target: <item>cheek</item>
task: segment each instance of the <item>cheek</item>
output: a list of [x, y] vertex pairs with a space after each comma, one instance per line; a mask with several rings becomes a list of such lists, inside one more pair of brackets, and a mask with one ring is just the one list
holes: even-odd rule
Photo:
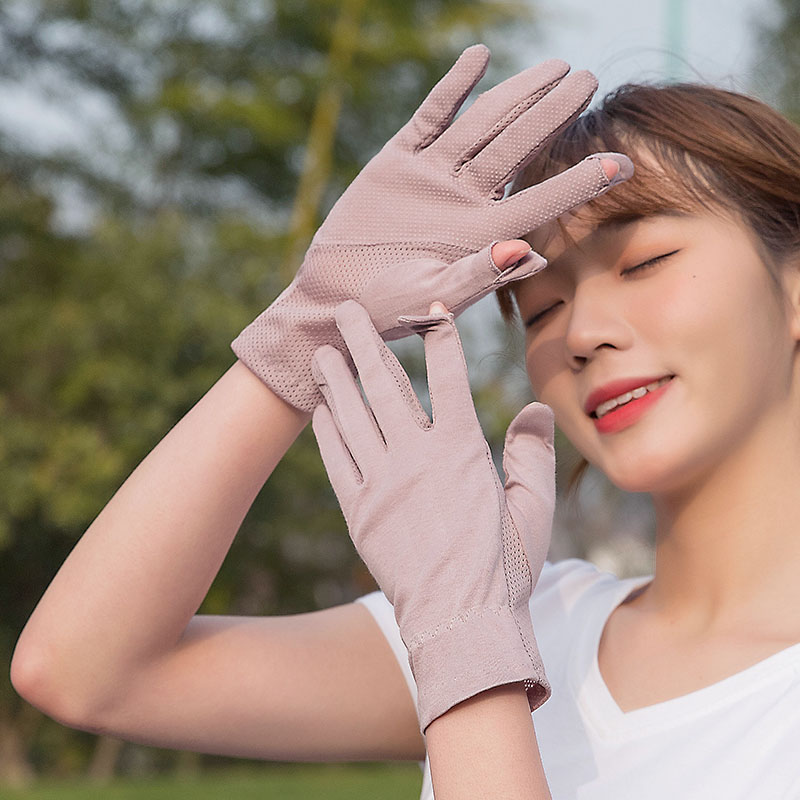
[[762, 263], [726, 263], [715, 264], [679, 275], [671, 285], [663, 288], [661, 312], [654, 318], [662, 335], [681, 344], [684, 352], [695, 354], [697, 367], [717, 376], [732, 376], [742, 371], [730, 368], [735, 364], [757, 370], [767, 361], [779, 335], [774, 297]]
[[563, 354], [563, 337], [549, 325], [546, 330], [534, 336], [529, 334], [526, 338], [526, 369], [534, 394], [538, 400], [552, 404], [547, 398], [551, 398], [557, 389], [560, 377], [566, 369], [566, 364]]

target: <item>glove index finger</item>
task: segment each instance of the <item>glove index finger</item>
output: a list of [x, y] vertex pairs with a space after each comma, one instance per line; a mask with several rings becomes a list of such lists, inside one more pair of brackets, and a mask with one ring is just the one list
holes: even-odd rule
[[[597, 197], [632, 176], [634, 171], [633, 163], [626, 155], [617, 153], [597, 153], [588, 156], [579, 163], [540, 183], [522, 190], [500, 201], [497, 208], [498, 214], [494, 221], [499, 235], [507, 237], [523, 235], [558, 217], [565, 212]], [[619, 166], [619, 171], [614, 177], [609, 179], [600, 163], [602, 159], [615, 160]]]
[[397, 321], [424, 337], [424, 343], [428, 385], [434, 426], [445, 424], [479, 424], [472, 399], [468, 375], [468, 370], [453, 314], [448, 312], [416, 316], [400, 316]]
[[412, 420], [421, 428], [430, 428], [430, 423], [405, 371], [395, 355], [386, 345], [375, 328], [366, 309], [354, 300], [347, 300], [335, 309], [335, 320], [356, 366], [363, 389], [373, 414], [388, 446], [395, 437], [404, 436], [407, 429], [406, 422]]

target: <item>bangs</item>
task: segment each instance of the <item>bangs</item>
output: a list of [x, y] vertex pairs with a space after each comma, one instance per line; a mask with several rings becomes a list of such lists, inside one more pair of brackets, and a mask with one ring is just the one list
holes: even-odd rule
[[601, 111], [594, 111], [580, 118], [567, 129], [538, 151], [532, 162], [519, 173], [512, 186], [512, 194], [557, 175], [590, 155], [600, 152], [623, 152], [634, 161], [635, 171], [631, 178], [608, 192], [581, 206], [581, 214], [593, 223], [624, 222], [660, 213], [679, 212], [688, 213], [704, 210], [736, 210], [725, 199], [727, 195], [724, 178], [708, 164], [666, 141], [630, 129], [622, 130]]
[[[777, 291], [780, 266], [800, 254], [800, 130], [777, 112], [752, 97], [707, 86], [692, 84], [651, 85], [625, 84], [606, 97], [599, 108], [592, 109], [555, 134], [516, 177], [510, 191], [516, 193], [551, 178], [595, 153], [625, 152], [635, 164], [634, 176], [581, 207], [581, 215], [596, 224], [625, 222], [661, 213], [694, 213], [708, 211], [741, 220], [754, 232]], [[514, 319], [516, 312], [511, 290], [506, 286], [496, 291], [502, 313], [508, 322]]]

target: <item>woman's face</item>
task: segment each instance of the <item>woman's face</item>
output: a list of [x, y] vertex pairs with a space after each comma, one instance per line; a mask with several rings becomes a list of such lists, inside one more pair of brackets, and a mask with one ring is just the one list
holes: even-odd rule
[[692, 214], [661, 214], [626, 223], [594, 224], [579, 212], [562, 217], [563, 231], [555, 224], [535, 234], [532, 243], [550, 262], [546, 270], [518, 285], [517, 298], [526, 333], [526, 367], [537, 399], [552, 406], [559, 426], [584, 456], [620, 487], [629, 491], [668, 492], [677, 490], [735, 453], [767, 416], [785, 411], [793, 379], [795, 335], [757, 249], [754, 235], [743, 224], [705, 210]]

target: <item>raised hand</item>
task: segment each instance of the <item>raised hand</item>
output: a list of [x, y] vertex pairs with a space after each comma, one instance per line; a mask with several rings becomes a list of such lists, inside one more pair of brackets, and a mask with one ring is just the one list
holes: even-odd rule
[[490, 687], [524, 681], [532, 710], [546, 700], [550, 691], [532, 629], [528, 603], [548, 550], [555, 496], [552, 412], [538, 402], [526, 406], [509, 427], [504, 454], [505, 486], [500, 482], [473, 406], [463, 354], [451, 313], [402, 318], [404, 324], [424, 337], [433, 420], [425, 414], [402, 367], [380, 337], [364, 308], [349, 300], [336, 309], [335, 320], [357, 368], [368, 406], [340, 350], [325, 345], [314, 354], [313, 372], [326, 401], [314, 411], [313, 426], [325, 465], [357, 549], [393, 606], [417, 686], [421, 730], [454, 705]]
[[502, 271], [491, 261], [490, 244], [495, 240], [521, 237], [565, 211], [596, 196], [633, 173], [626, 156], [603, 154], [617, 164], [610, 179], [596, 155], [546, 181], [504, 199], [504, 188], [548, 138], [584, 110], [596, 88], [596, 79], [585, 70], [568, 75], [569, 65], [556, 59], [523, 71], [481, 95], [457, 120], [454, 116], [485, 71], [490, 54], [486, 46], [469, 47], [431, 92], [410, 120], [367, 165], [335, 205], [314, 238], [296, 278], [280, 297], [235, 339], [232, 346], [237, 356], [281, 397], [302, 410], [311, 411], [320, 399], [309, 368], [314, 350], [326, 342], [345, 349], [333, 320], [333, 310], [345, 299], [356, 299], [366, 307], [383, 338], [400, 338], [407, 330], [396, 322], [400, 314], [424, 314], [431, 300], [439, 298], [455, 313], [505, 283], [531, 275], [545, 264], [541, 257], [530, 253], [520, 263]]

